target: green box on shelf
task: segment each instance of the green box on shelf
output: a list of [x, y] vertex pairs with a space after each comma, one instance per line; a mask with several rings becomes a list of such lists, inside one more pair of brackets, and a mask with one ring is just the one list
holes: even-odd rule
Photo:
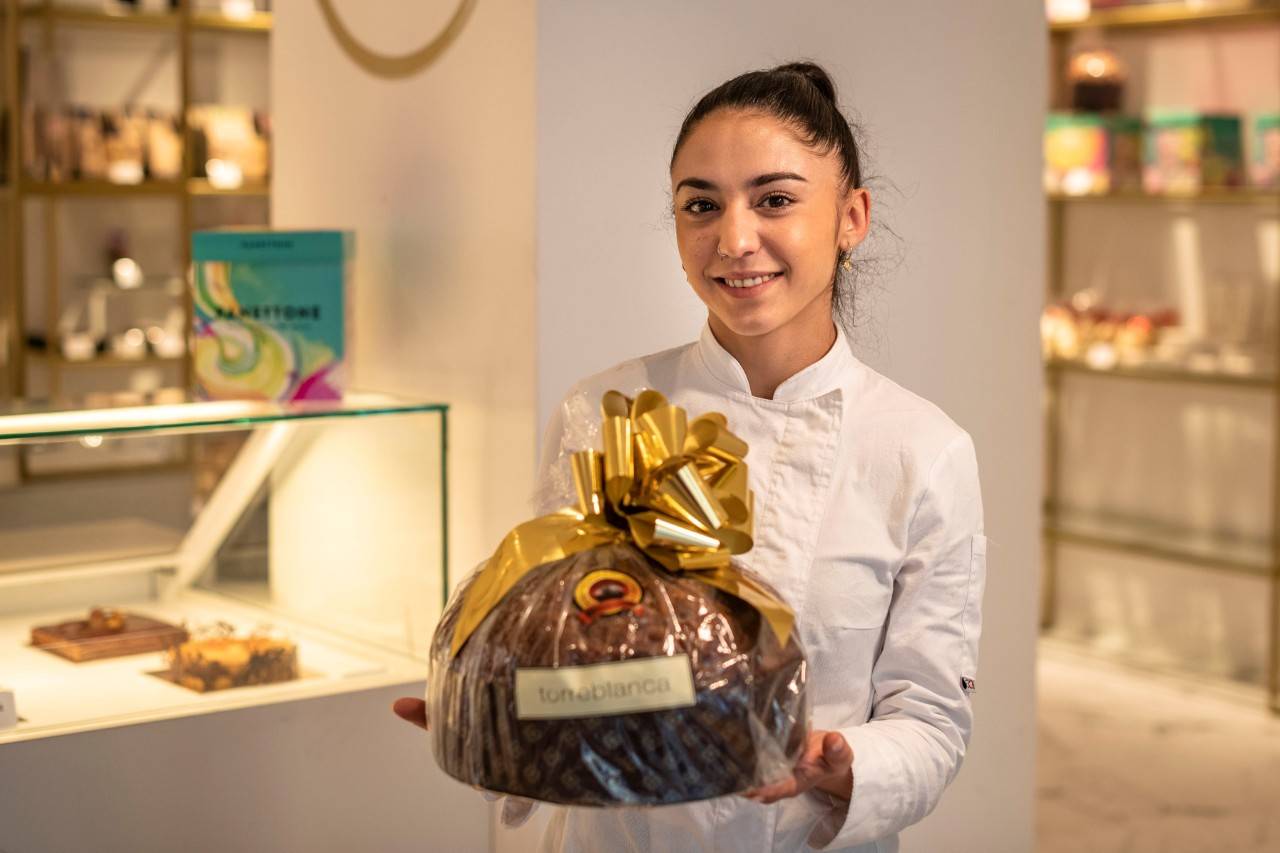
[[195, 393], [205, 399], [251, 399], [285, 401], [341, 398], [350, 369], [347, 335], [350, 327], [350, 270], [355, 236], [349, 231], [299, 231], [244, 229], [220, 229], [193, 234], [193, 349]]
[[1154, 194], [1191, 194], [1205, 189], [1241, 187], [1244, 182], [1244, 164], [1240, 115], [1187, 112], [1157, 112], [1149, 118], [1144, 163], [1144, 190]]
[[1280, 189], [1280, 112], [1271, 112], [1257, 115], [1254, 124], [1254, 134], [1252, 148], [1252, 183], [1259, 188], [1270, 189]]

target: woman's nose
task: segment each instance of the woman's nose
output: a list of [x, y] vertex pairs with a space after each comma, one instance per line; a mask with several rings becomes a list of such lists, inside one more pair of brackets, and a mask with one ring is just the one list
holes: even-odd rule
[[728, 207], [721, 218], [718, 251], [724, 257], [740, 257], [753, 253], [758, 247], [758, 237], [755, 227], [754, 217], [747, 211], [732, 207]]

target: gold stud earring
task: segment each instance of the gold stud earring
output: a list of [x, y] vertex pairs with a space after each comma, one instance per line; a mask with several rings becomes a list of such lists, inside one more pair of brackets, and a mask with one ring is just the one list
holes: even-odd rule
[[852, 250], [848, 250], [842, 253], [841, 267], [847, 272], [851, 272], [853, 270], [852, 257]]

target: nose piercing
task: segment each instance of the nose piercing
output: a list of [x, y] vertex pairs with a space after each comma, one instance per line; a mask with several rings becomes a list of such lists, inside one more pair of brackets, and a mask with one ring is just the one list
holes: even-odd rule
[[723, 259], [728, 259], [729, 255], [720, 251], [720, 250], [717, 246], [716, 252], [719, 257]]

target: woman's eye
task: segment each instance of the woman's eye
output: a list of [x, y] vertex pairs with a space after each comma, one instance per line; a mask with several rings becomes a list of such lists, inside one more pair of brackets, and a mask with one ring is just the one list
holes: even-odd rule
[[[682, 209], [687, 212], [694, 213], [704, 213], [713, 205], [708, 200], [702, 199], [694, 199], [685, 203]], [[707, 205], [708, 207], [701, 207], [701, 205]]]
[[767, 207], [777, 209], [783, 208], [790, 205], [793, 201], [790, 197], [780, 194], [775, 193], [765, 197], [761, 202]]

